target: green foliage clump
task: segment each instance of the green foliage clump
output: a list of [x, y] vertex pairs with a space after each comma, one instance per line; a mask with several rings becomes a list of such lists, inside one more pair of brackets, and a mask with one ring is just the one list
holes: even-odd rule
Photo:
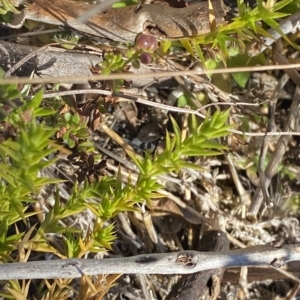
[[57, 123], [58, 128], [60, 128], [59, 132], [59, 136], [61, 136], [63, 140], [70, 148], [74, 148], [77, 143], [78, 140], [86, 139], [88, 137], [89, 133], [88, 129], [87, 128], [87, 120], [85, 120], [85, 118], [80, 116], [79, 114], [70, 112], [66, 112], [58, 118]]
[[[59, 127], [50, 127], [45, 123], [46, 117], [55, 115], [55, 110], [43, 107], [41, 91], [30, 100], [24, 101], [16, 85], [0, 86], [13, 102], [18, 95], [18, 105], [7, 115], [2, 123], [2, 130], [8, 130], [11, 134], [5, 137], [0, 146], [0, 204], [1, 208], [0, 221], [1, 230], [0, 245], [0, 255], [2, 262], [15, 261], [11, 254], [19, 248], [20, 243], [29, 251], [37, 251], [54, 253], [61, 257], [80, 257], [90, 252], [98, 252], [109, 248], [115, 237], [115, 230], [111, 219], [121, 212], [137, 210], [136, 204], [146, 202], [151, 206], [151, 199], [161, 197], [159, 191], [162, 187], [157, 181], [159, 176], [171, 172], [178, 172], [183, 168], [200, 168], [186, 160], [191, 156], [207, 156], [221, 154], [226, 148], [217, 142], [216, 139], [226, 136], [230, 127], [226, 123], [229, 111], [217, 112], [199, 125], [196, 118], [192, 117], [190, 137], [181, 142], [181, 132], [176, 122], [172, 119], [174, 134], [173, 138], [167, 131], [166, 136], [166, 149], [162, 154], [152, 157], [148, 154], [142, 159], [130, 154], [140, 171], [136, 182], [123, 184], [120, 170], [117, 176], [104, 176], [100, 179], [93, 181], [86, 180], [83, 185], [74, 184], [71, 195], [68, 200], [63, 203], [57, 189], [55, 195], [54, 204], [39, 225], [32, 223], [31, 217], [39, 212], [31, 212], [30, 207], [35, 205], [38, 196], [42, 188], [48, 185], [55, 185], [62, 180], [54, 178], [49, 178], [45, 172], [55, 161], [54, 155], [61, 147], [53, 140]], [[63, 225], [66, 218], [82, 213], [88, 209], [94, 214], [94, 223], [90, 225], [90, 230], [86, 233], [81, 232], [78, 228], [67, 227]], [[77, 137], [81, 135], [82, 124], [77, 131], [79, 122], [78, 118], [68, 112], [63, 117], [73, 135]], [[58, 234], [63, 236], [63, 248], [58, 248], [50, 244], [46, 239], [47, 234]], [[25, 223], [25, 230], [19, 230], [21, 222]], [[52, 123], [61, 126], [60, 122]], [[71, 146], [68, 140], [67, 145]]]

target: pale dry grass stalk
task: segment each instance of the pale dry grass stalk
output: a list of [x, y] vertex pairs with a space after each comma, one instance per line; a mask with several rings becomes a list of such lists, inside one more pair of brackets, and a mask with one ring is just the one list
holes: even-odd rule
[[[182, 71], [150, 72], [146, 72], [142, 74], [143, 78], [150, 78], [173, 77], [175, 73], [178, 76], [200, 75], [207, 74], [220, 74], [229, 73], [248, 72], [263, 71], [278, 70], [293, 69], [300, 68], [300, 63], [294, 63], [296, 64], [283, 65], [285, 64], [277, 65], [260, 66], [248, 67], [224, 68], [212, 70], [186, 70]], [[10, 78], [0, 79], [0, 84], [23, 84], [46, 83], [60, 83], [58, 82], [71, 83], [81, 81], [114, 80], [119, 79], [130, 80], [141, 77], [141, 74], [123, 74], [118, 74], [103, 75], [81, 76], [64, 76], [44, 78], [32, 78], [28, 77], [16, 78]]]

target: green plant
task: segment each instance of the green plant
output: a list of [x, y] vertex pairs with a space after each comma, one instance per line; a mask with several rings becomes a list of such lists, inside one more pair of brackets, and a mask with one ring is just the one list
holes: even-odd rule
[[40, 176], [40, 172], [44, 169], [53, 164], [54, 160], [45, 160], [46, 157], [57, 150], [52, 144], [50, 138], [55, 132], [55, 130], [37, 122], [36, 115], [33, 120], [28, 120], [25, 116], [30, 110], [30, 117], [35, 113], [42, 112], [39, 107], [34, 106], [41, 101], [41, 93], [35, 96], [31, 103], [27, 103], [23, 106], [14, 111], [7, 117], [7, 121], [2, 124], [2, 130], [9, 130], [12, 135], [0, 144], [0, 190], [1, 198], [0, 202], [1, 208], [0, 220], [1, 232], [0, 255], [5, 262], [14, 260], [9, 256], [12, 251], [18, 249], [18, 245], [24, 233], [10, 234], [12, 227], [18, 228], [17, 224], [21, 219], [28, 227], [30, 223], [29, 218], [36, 213], [28, 211], [30, 204], [36, 202], [35, 197], [43, 186], [59, 182], [60, 180], [53, 178], [49, 178]]
[[[227, 65], [227, 60], [235, 60], [235, 55], [244, 53], [247, 48], [247, 42], [254, 40], [258, 41], [259, 35], [267, 37], [269, 34], [265, 29], [265, 24], [279, 32], [285, 40], [291, 44], [298, 50], [298, 46], [294, 43], [293, 43], [284, 35], [275, 19], [279, 19], [288, 16], [288, 13], [284, 12], [284, 8], [289, 6], [291, 4], [295, 4], [298, 8], [299, 4], [298, 0], [284, 0], [276, 2], [270, 0], [266, 2], [259, 0], [257, 2], [257, 7], [250, 9], [242, 0], [237, 0], [237, 4], [239, 13], [232, 21], [227, 24], [219, 26], [207, 34], [193, 38], [187, 38], [180, 40], [181, 45], [193, 56], [201, 60], [204, 65], [206, 61], [205, 56], [200, 46], [206, 45], [218, 52], [224, 64]], [[232, 51], [232, 49], [238, 47], [239, 51]], [[179, 45], [175, 41], [175, 45]]]
[[62, 138], [64, 143], [66, 143], [70, 148], [74, 148], [77, 144], [78, 146], [78, 141], [87, 139], [89, 135], [89, 132], [87, 126], [87, 121], [85, 117], [81, 116], [76, 112], [75, 113], [71, 112], [68, 112], [64, 113], [58, 118], [57, 123], [58, 128], [60, 128], [57, 134], [57, 137]]
[[102, 62], [100, 65], [102, 74], [107, 75], [113, 72], [121, 72], [125, 64], [125, 60], [123, 59], [122, 54], [106, 53]]

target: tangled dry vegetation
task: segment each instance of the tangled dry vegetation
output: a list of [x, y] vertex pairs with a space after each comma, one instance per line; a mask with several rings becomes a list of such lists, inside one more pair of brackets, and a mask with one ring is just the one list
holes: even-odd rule
[[[300, 243], [299, 211], [300, 171], [299, 141], [300, 77], [297, 68], [290, 65], [299, 63], [299, 22], [290, 21], [294, 26], [290, 33], [285, 31], [284, 23], [280, 23], [280, 29], [287, 34], [266, 50], [261, 42], [252, 40], [271, 28], [271, 34], [285, 11], [299, 16], [298, 1], [277, 1], [277, 11], [270, 9], [274, 3], [258, 1], [258, 13], [239, 2], [240, 14], [234, 26], [216, 30], [204, 37], [159, 42], [148, 36], [141, 36], [134, 46], [127, 44], [102, 45], [82, 36], [47, 33], [39, 37], [23, 37], [31, 28], [12, 29], [0, 26], [0, 65], [3, 70], [0, 75], [1, 122], [0, 167], [0, 263], [39, 261], [73, 258], [98, 259], [133, 257], [140, 254], [165, 253], [188, 250], [216, 251], [274, 244], [278, 246]], [[0, 265], [2, 299], [194, 299], [193, 291], [200, 288], [191, 275], [161, 275], [159, 267], [156, 274], [110, 274], [86, 275], [78, 266], [79, 278], [46, 279], [47, 268], [41, 271], [40, 279], [21, 279], [17, 273], [6, 279]], [[278, 259], [269, 266], [245, 266], [225, 269], [219, 268], [217, 273], [208, 273], [201, 295], [206, 299], [295, 299], [299, 293], [300, 262], [280, 263]], [[213, 242], [213, 229], [226, 241], [206, 248], [207, 240], [199, 239], [207, 234]], [[6, 0], [0, 0], [0, 14], [13, 9]], [[259, 23], [263, 7], [274, 14]], [[55, 38], [57, 42], [50, 47], [44, 45]], [[150, 256], [141, 262], [146, 265], [152, 261]], [[43, 25], [43, 30], [53, 30], [52, 26]], [[242, 72], [230, 68], [248, 67]], [[80, 75], [95, 75], [81, 80]], [[19, 267], [30, 273], [25, 264]], [[241, 21], [248, 25], [241, 30]], [[21, 79], [15, 75], [33, 77]], [[206, 286], [210, 277], [214, 280]], [[41, 30], [40, 23], [35, 31]]]

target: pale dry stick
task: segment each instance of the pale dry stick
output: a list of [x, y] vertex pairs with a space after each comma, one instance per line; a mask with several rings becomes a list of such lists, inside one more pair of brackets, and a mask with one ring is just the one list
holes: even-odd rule
[[[147, 100], [144, 99], [135, 95], [131, 95], [118, 93], [113, 93], [113, 95], [120, 96], [118, 97], [134, 101], [137, 103], [139, 103], [154, 107], [159, 108], [170, 111], [182, 113], [187, 113], [196, 115], [201, 118], [205, 119], [205, 116], [197, 111], [192, 109], [175, 107]], [[292, 133], [288, 132], [272, 132], [266, 133], [262, 132], [258, 133], [253, 133], [245, 132], [233, 129], [230, 129], [229, 132], [240, 135], [252, 137], [267, 136], [280, 136], [289, 135]], [[294, 132], [291, 134], [295, 135], [300, 136], [300, 132]], [[223, 105], [223, 103], [215, 103], [212, 105]], [[224, 105], [229, 105], [230, 107], [231, 103], [224, 103]], [[235, 106], [235, 104], [231, 104], [234, 106]]]
[[[209, 103], [198, 109], [196, 111], [191, 109], [185, 108], [179, 108], [164, 104], [158, 103], [148, 100], [142, 98], [134, 94], [123, 93], [117, 92], [112, 92], [107, 90], [91, 89], [82, 89], [78, 90], [62, 91], [52, 92], [48, 92], [43, 95], [43, 98], [51, 98], [59, 96], [73, 95], [89, 93], [92, 94], [96, 94], [112, 96], [116, 96], [124, 99], [125, 100], [131, 100], [135, 102], [163, 109], [170, 111], [172, 110], [176, 112], [191, 114], [195, 114], [200, 111], [208, 108], [212, 106], [253, 106], [257, 107], [261, 105], [258, 103], [249, 103], [245, 102], [231, 103]], [[206, 116], [200, 113], [199, 117], [203, 118]], [[34, 97], [28, 97], [28, 99], [32, 99]]]
[[[290, 130], [291, 134], [286, 136], [281, 136], [278, 141], [274, 153], [271, 158], [265, 171], [266, 180], [265, 183], [267, 189], [271, 181], [271, 178], [275, 175], [277, 167], [281, 160], [284, 154], [291, 136], [294, 130], [299, 130], [299, 123], [300, 99], [300, 77], [299, 73], [295, 70], [290, 70], [292, 76], [288, 75], [296, 81], [297, 86], [290, 109], [290, 110], [284, 130], [286, 132]], [[248, 217], [252, 219], [256, 219], [261, 207], [263, 200], [263, 194], [260, 185], [256, 190], [254, 195], [250, 206], [248, 212]], [[275, 59], [280, 61], [278, 63], [288, 63], [288, 60], [278, 53], [275, 54]]]
[[272, 266], [278, 260], [285, 262], [300, 260], [300, 244], [294, 244], [277, 248], [273, 246], [256, 246], [240, 249], [226, 251], [210, 252], [185, 251], [161, 254], [146, 254], [122, 258], [96, 259], [63, 259], [43, 261], [34, 261], [23, 263], [8, 263], [0, 264], [0, 280], [27, 279], [78, 278], [83, 275], [116, 274], [122, 273], [127, 274], [189, 274], [199, 272], [204, 270], [222, 268], [242, 266], [261, 266], [265, 265]]
[[[57, 96], [61, 96], [90, 93], [110, 96], [114, 96], [127, 100], [134, 101], [134, 102], [162, 109], [169, 111], [177, 112], [181, 113], [194, 114], [203, 119], [206, 117], [202, 114], [192, 109], [186, 108], [180, 108], [167, 105], [161, 103], [157, 103], [149, 100], [144, 99], [135, 95], [125, 94], [121, 93], [117, 93], [105, 90], [87, 89], [82, 89], [80, 90], [66, 91], [62, 91], [50, 93], [43, 94], [43, 98], [52, 98]], [[29, 97], [27, 98], [32, 99], [33, 97]]]
[[[43, 94], [43, 98], [47, 99], [48, 98], [60, 97], [68, 95], [72, 95], [85, 94], [89, 93], [92, 94], [97, 94], [111, 96], [112, 94], [112, 92], [107, 90], [91, 89], [81, 89], [79, 90], [60, 91], [54, 92], [45, 92], [47, 93]], [[27, 98], [31, 99], [34, 97], [29, 97]]]
[[[80, 90], [80, 92], [74, 91], [66, 91], [46, 94], [42, 97], [47, 98], [51, 98], [56, 96], [73, 95], [71, 94], [91, 93], [107, 95], [115, 95], [121, 98], [134, 101], [137, 103], [139, 103], [154, 107], [163, 109], [169, 111], [192, 114], [196, 115], [201, 118], [205, 119], [205, 116], [197, 111], [192, 109], [175, 107], [147, 100], [136, 96], [137, 95], [132, 95], [117, 93], [113, 93], [109, 91], [91, 89], [89, 90]], [[257, 133], [253, 133], [245, 132], [233, 129], [228, 130], [232, 133], [251, 137], [268, 136], [278, 136], [291, 135], [291, 132], [277, 132], [263, 133], [265, 132]], [[211, 105], [223, 105], [235, 106], [235, 104], [229, 103], [215, 103]], [[292, 132], [292, 135], [300, 136], [300, 132]]]
[[[127, 74], [128, 73], [118, 74], [117, 73], [108, 75], [96, 74], [88, 76], [62, 76], [43, 78], [32, 78], [28, 77], [16, 78], [0, 78], [0, 84], [19, 84], [52, 83], [58, 83], [62, 82], [67, 83], [72, 83], [75, 81], [98, 81], [122, 79], [126, 80], [130, 80], [140, 78], [141, 74], [137, 74], [133, 73]], [[176, 75], [188, 76], [191, 75], [201, 75], [209, 73], [210, 75], [216, 74], [246, 72], [266, 71], [271, 70], [283, 70], [300, 68], [300, 63], [291, 64], [285, 65], [284, 64], [278, 65], [261, 66], [230, 68], [225, 68], [206, 71], [208, 70], [188, 70], [180, 71], [176, 72]], [[165, 71], [163, 72], [146, 72], [142, 74], [143, 78], [149, 78], [174, 77], [174, 71]]]
[[250, 299], [250, 296], [247, 288], [248, 282], [247, 278], [248, 272], [248, 267], [246, 266], [242, 266], [240, 272], [239, 281], [239, 285], [240, 287], [238, 291], [238, 300]]
[[135, 95], [130, 95], [122, 93], [114, 93], [111, 95], [117, 96], [124, 99], [134, 101], [134, 102], [146, 105], [163, 109], [168, 111], [181, 112], [181, 113], [194, 114], [200, 117], [201, 118], [205, 119], [205, 115], [202, 114], [192, 109], [186, 108], [179, 108], [168, 105], [162, 103], [158, 103], [144, 99]]
[[[51, 98], [56, 96], [73, 95], [71, 94], [91, 93], [107, 95], [115, 95], [121, 98], [134, 101], [137, 103], [139, 103], [154, 107], [163, 109], [169, 111], [177, 112], [182, 113], [194, 114], [201, 118], [205, 118], [205, 116], [201, 114], [194, 110], [186, 108], [180, 108], [167, 105], [160, 103], [153, 102], [136, 96], [137, 95], [132, 95], [117, 93], [113, 93], [109, 91], [101, 90], [89, 89], [91, 90], [68, 91], [58, 92], [46, 94], [42, 97], [47, 98]], [[290, 135], [291, 132], [283, 132], [257, 133], [253, 133], [245, 132], [233, 129], [230, 130], [230, 132], [236, 134], [243, 135], [251, 137], [268, 136], [279, 136]], [[233, 103], [214, 103], [213, 105], [222, 105], [237, 106]], [[293, 135], [300, 136], [300, 132], [292, 132]], [[245, 105], [249, 105], [246, 102]], [[204, 106], [206, 107], [211, 104]], [[253, 105], [254, 106], [257, 104]]]
[[300, 132], [299, 131], [287, 132], [289, 131], [277, 132], [270, 132], [266, 133], [262, 132], [258, 133], [250, 133], [237, 130], [233, 129], [228, 130], [232, 133], [241, 135], [245, 136], [254, 137], [263, 137], [267, 135], [268, 136], [287, 136], [289, 135], [300, 136]]

